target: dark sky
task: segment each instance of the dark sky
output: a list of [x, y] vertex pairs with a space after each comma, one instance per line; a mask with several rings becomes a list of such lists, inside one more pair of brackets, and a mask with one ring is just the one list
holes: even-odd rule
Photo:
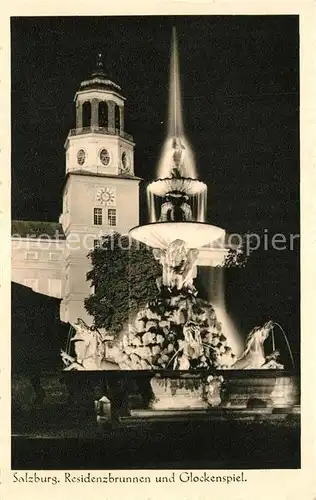
[[[108, 75], [121, 86], [126, 97], [126, 131], [134, 136], [136, 174], [148, 180], [153, 180], [166, 129], [171, 29], [175, 24], [178, 34], [183, 104], [186, 134], [194, 150], [200, 178], [208, 184], [209, 202], [208, 221], [232, 232], [274, 232], [286, 234], [299, 232], [299, 33], [297, 16], [237, 16], [124, 17], [12, 18], [12, 218], [57, 221], [61, 211], [61, 193], [65, 172], [65, 158], [63, 146], [69, 130], [74, 127], [74, 95], [81, 81], [91, 74], [98, 51], [103, 51]], [[228, 307], [245, 332], [271, 318], [280, 322], [288, 333], [295, 352], [299, 353], [299, 251], [258, 251], [242, 274], [233, 269], [228, 276], [227, 297]]]
[[200, 176], [209, 186], [209, 221], [233, 231], [262, 228], [295, 231], [298, 225], [299, 166], [298, 91], [298, 16], [215, 16], [153, 17], [88, 17], [12, 18], [12, 218], [57, 221], [61, 210], [61, 192], [65, 171], [64, 143], [69, 129], [74, 126], [74, 109], [73, 98], [81, 80], [87, 77], [93, 69], [97, 51], [105, 53], [105, 64], [109, 75], [121, 86], [126, 97], [126, 131], [133, 135], [136, 143], [135, 156], [136, 173], [148, 180], [153, 179], [166, 128], [171, 26], [176, 24], [179, 43], [181, 79], [186, 133], [193, 147]]

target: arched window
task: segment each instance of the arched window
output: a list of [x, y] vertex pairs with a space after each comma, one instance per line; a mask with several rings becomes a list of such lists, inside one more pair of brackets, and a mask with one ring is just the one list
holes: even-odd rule
[[98, 123], [99, 127], [103, 127], [107, 128], [108, 126], [108, 107], [106, 102], [104, 101], [103, 101], [99, 103], [98, 110]]
[[120, 110], [118, 105], [115, 105], [115, 129], [120, 129]]
[[91, 125], [91, 104], [89, 101], [85, 101], [82, 107], [82, 119], [83, 127], [90, 127]]

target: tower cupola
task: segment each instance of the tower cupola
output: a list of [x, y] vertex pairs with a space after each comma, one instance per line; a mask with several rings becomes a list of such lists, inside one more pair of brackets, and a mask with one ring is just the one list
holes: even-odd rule
[[109, 133], [124, 136], [124, 106], [125, 98], [122, 94], [121, 87], [110, 79], [108, 77], [105, 71], [101, 53], [99, 53], [97, 59], [95, 67], [89, 78], [81, 82], [80, 86], [75, 96], [76, 108], [76, 129], [108, 129]]
[[133, 150], [134, 146], [133, 137], [124, 131], [124, 113], [125, 99], [120, 86], [109, 78], [103, 62], [102, 54], [98, 53], [95, 66], [89, 77], [81, 82], [74, 98], [76, 109], [76, 121], [75, 128], [70, 131], [65, 144], [66, 154], [66, 173], [81, 170], [88, 172], [115, 175], [133, 175]]

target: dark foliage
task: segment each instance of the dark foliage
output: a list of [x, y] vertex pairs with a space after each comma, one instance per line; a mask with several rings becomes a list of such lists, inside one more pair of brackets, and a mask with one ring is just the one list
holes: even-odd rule
[[89, 253], [93, 268], [87, 275], [87, 279], [91, 281], [91, 284], [94, 288], [94, 293], [85, 300], [85, 306], [90, 315], [94, 317], [95, 327], [104, 328], [110, 332], [116, 334], [120, 332], [131, 315], [138, 310], [141, 306], [155, 298], [157, 294], [156, 280], [160, 273], [159, 266], [152, 255], [152, 251], [142, 244], [133, 241], [127, 236], [123, 236], [118, 233], [114, 233], [103, 238], [100, 245]]

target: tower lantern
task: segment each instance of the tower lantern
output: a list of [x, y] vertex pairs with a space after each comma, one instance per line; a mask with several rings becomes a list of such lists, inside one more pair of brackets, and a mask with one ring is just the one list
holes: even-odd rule
[[82, 81], [76, 94], [74, 100], [76, 107], [76, 127], [70, 131], [65, 144], [66, 152], [66, 172], [81, 170], [89, 171], [95, 173], [105, 173], [113, 175], [128, 174], [133, 176], [133, 149], [134, 145], [132, 136], [124, 131], [124, 111], [125, 99], [120, 86], [108, 78], [104, 67], [102, 54], [100, 52], [97, 56], [95, 67], [88, 79]]
[[82, 82], [75, 97], [76, 107], [76, 130], [85, 129], [91, 129], [93, 130], [101, 128], [107, 129], [113, 133], [123, 134], [124, 130], [124, 103], [125, 99], [121, 92], [121, 87], [112, 81], [107, 77], [105, 72], [101, 52], [97, 57], [95, 68], [89, 79]]

